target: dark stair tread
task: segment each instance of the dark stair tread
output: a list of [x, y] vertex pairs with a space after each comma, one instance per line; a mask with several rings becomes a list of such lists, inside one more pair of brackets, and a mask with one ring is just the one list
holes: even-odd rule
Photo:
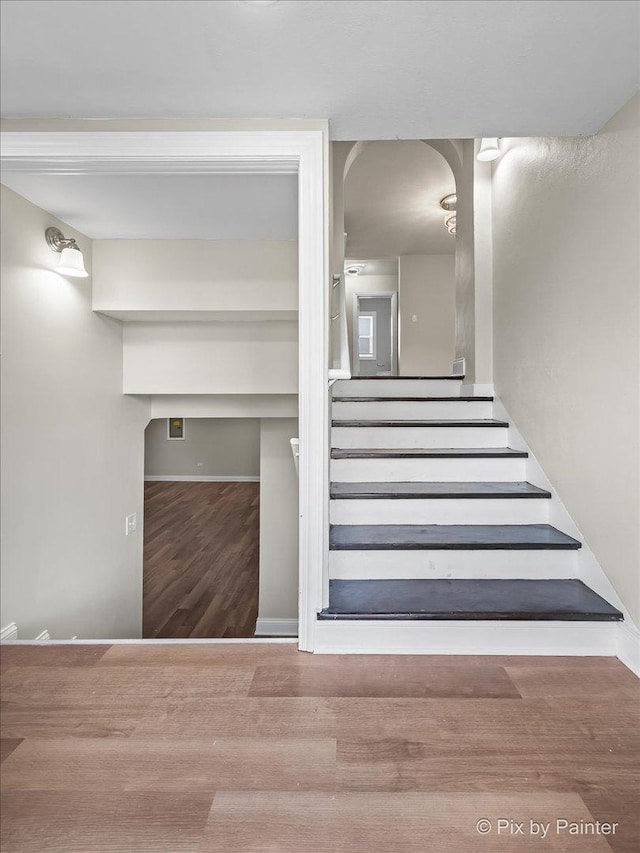
[[337, 427], [440, 427], [497, 427], [504, 428], [509, 426], [508, 422], [494, 419], [466, 419], [462, 420], [452, 419], [420, 419], [416, 420], [404, 419], [381, 419], [371, 420], [355, 419], [351, 420], [333, 419], [332, 426]]
[[431, 376], [402, 376], [398, 375], [388, 376], [353, 376], [347, 381], [378, 380], [388, 381], [401, 380], [449, 380], [460, 381], [464, 379], [465, 375], [449, 375]]
[[445, 397], [421, 396], [385, 397], [386, 396], [363, 397], [335, 396], [332, 402], [433, 402], [494, 402], [494, 396], [449, 396]]
[[386, 458], [524, 458], [528, 457], [527, 451], [517, 450], [507, 447], [492, 448], [389, 448], [385, 449], [373, 448], [332, 448], [331, 453], [331, 459], [344, 459], [363, 458], [367, 459]]
[[330, 529], [330, 550], [499, 550], [581, 549], [581, 542], [547, 524], [477, 525], [332, 525]]
[[578, 579], [424, 579], [386, 580], [330, 580], [329, 606], [318, 615], [318, 619], [346, 619], [367, 620], [384, 619], [407, 620], [550, 620], [575, 621], [619, 621], [623, 619], [622, 613]]
[[330, 494], [332, 499], [485, 499], [506, 498], [510, 499], [529, 498], [551, 499], [551, 493], [528, 482], [367, 482], [363, 483], [345, 482], [331, 483]]

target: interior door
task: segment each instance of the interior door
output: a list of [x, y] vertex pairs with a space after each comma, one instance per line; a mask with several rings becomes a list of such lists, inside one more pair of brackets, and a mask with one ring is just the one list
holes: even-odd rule
[[391, 375], [393, 367], [392, 314], [391, 297], [358, 297], [357, 340], [358, 371], [359, 375]]

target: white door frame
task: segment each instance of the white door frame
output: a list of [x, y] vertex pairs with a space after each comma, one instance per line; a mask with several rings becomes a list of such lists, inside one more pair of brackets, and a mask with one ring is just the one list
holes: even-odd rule
[[389, 298], [391, 302], [391, 369], [392, 375], [398, 375], [398, 337], [396, 332], [398, 319], [397, 315], [398, 313], [397, 305], [398, 295], [397, 291], [383, 291], [378, 293], [366, 292], [355, 292], [353, 296], [352, 315], [353, 319], [352, 330], [352, 347], [353, 359], [352, 372], [354, 376], [360, 376], [358, 350], [359, 352], [358, 339], [358, 327], [357, 320], [359, 312], [359, 298]]
[[60, 132], [3, 132], [0, 136], [2, 169], [6, 172], [27, 172], [39, 174], [140, 173], [293, 173], [298, 174], [299, 318], [299, 649], [313, 650], [317, 611], [322, 608], [328, 573], [328, 457], [329, 435], [327, 380], [329, 288], [327, 284], [327, 184], [328, 136], [327, 130], [293, 130], [242, 131]]

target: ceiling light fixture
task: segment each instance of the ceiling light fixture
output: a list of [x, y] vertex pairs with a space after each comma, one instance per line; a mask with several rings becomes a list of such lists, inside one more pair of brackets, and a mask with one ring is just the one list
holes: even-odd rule
[[500, 155], [499, 138], [482, 138], [480, 147], [477, 156], [478, 161], [487, 162], [497, 159]]
[[446, 216], [444, 222], [450, 235], [456, 235], [457, 231], [456, 224], [456, 217], [455, 213], [448, 216]]
[[260, 6], [267, 6], [274, 5], [279, 0], [244, 0], [245, 4]]
[[443, 210], [448, 211], [455, 211], [457, 203], [457, 197], [456, 193], [452, 193], [447, 195], [440, 200], [440, 205]]
[[345, 271], [347, 275], [358, 276], [363, 270], [366, 264], [362, 263], [349, 264], [349, 265], [345, 267]]
[[45, 232], [45, 238], [47, 243], [52, 250], [60, 254], [60, 258], [55, 271], [66, 276], [79, 277], [89, 277], [84, 265], [83, 255], [74, 238], [65, 238], [60, 230], [54, 227], [48, 227]]

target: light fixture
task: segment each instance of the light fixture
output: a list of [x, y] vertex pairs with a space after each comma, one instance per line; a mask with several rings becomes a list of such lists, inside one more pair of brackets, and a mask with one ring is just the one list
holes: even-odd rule
[[274, 5], [279, 0], [244, 0], [245, 4], [260, 6], [267, 6]]
[[498, 158], [500, 155], [499, 138], [482, 138], [480, 147], [477, 156], [477, 160], [484, 162], [492, 161]]
[[443, 210], [448, 211], [455, 211], [457, 203], [457, 197], [456, 193], [452, 193], [447, 195], [440, 200], [440, 205]]
[[89, 277], [84, 265], [83, 255], [74, 238], [65, 238], [60, 230], [55, 227], [48, 227], [45, 232], [45, 238], [50, 248], [61, 255], [55, 271], [64, 275], [76, 277]]
[[456, 235], [457, 231], [456, 224], [456, 217], [455, 213], [445, 217], [444, 223], [448, 230], [449, 234]]
[[366, 265], [363, 263], [353, 263], [345, 267], [345, 271], [347, 275], [355, 276], [360, 275]]

